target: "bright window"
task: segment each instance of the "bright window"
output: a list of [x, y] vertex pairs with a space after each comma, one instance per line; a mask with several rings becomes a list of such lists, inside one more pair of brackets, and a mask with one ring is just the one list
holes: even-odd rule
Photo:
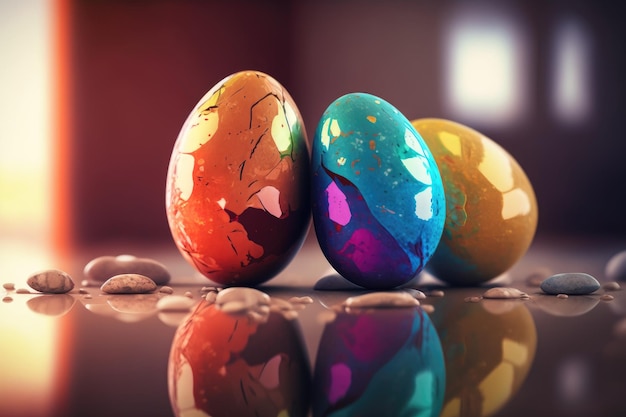
[[591, 59], [590, 40], [583, 26], [577, 20], [567, 19], [556, 25], [552, 53], [551, 78], [551, 103], [553, 111], [558, 120], [567, 124], [583, 122], [589, 117], [591, 107], [590, 68]]
[[445, 59], [444, 66], [444, 105], [452, 117], [461, 121], [493, 125], [504, 125], [518, 120], [525, 110], [527, 99], [526, 94], [528, 82], [528, 59], [522, 31], [516, 21], [505, 13], [462, 9], [452, 14], [452, 19], [448, 22], [444, 42]]

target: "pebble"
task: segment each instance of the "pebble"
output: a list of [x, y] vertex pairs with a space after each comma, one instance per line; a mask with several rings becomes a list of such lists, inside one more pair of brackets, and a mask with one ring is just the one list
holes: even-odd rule
[[431, 297], [442, 297], [446, 294], [443, 293], [445, 292], [441, 290], [431, 290], [428, 295]]
[[301, 297], [291, 297], [288, 301], [293, 304], [311, 304], [315, 301], [310, 297], [308, 296], [305, 296]]
[[552, 270], [547, 267], [538, 267], [527, 274], [525, 281], [528, 286], [539, 287], [544, 280], [553, 274]]
[[472, 297], [467, 297], [463, 300], [466, 302], [470, 302], [475, 303], [480, 302], [482, 298], [477, 296], [470, 296]]
[[133, 274], [142, 275], [148, 277], [158, 285], [163, 285], [169, 282], [171, 277], [169, 272], [165, 266], [158, 261], [148, 258], [141, 258], [130, 255], [121, 255], [117, 256], [102, 256], [94, 259], [87, 263], [84, 269], [85, 276], [90, 280], [101, 282], [105, 281], [114, 276], [124, 274]]
[[135, 294], [148, 293], [156, 290], [157, 284], [149, 277], [138, 274], [121, 274], [111, 277], [102, 284], [101, 289], [103, 292], [111, 294]]
[[408, 292], [409, 293], [415, 298], [419, 300], [421, 299], [425, 299], [426, 297], [425, 293], [419, 290], [415, 289], [405, 289], [404, 291]]
[[509, 287], [494, 287], [496, 288], [491, 288], [484, 292], [483, 298], [488, 299], [513, 299], [528, 298], [528, 295], [518, 289]]
[[49, 316], [60, 316], [65, 314], [71, 310], [76, 300], [71, 295], [65, 294], [47, 294], [45, 295], [40, 295], [32, 298], [27, 301], [27, 306], [33, 311], [37, 313]]
[[433, 305], [425, 304], [421, 306], [424, 311], [429, 314], [433, 313], [435, 309]]
[[270, 305], [268, 308], [273, 311], [281, 312], [282, 311], [289, 311], [294, 309], [293, 304], [289, 301], [274, 297], [275, 298], [271, 298]]
[[[309, 297], [292, 297], [295, 303], [275, 297], [271, 297], [270, 306], [263, 306], [260, 308], [267, 308], [267, 312], [266, 314], [263, 310], [259, 311], [262, 313], [260, 317], [264, 317], [269, 311], [280, 313], [285, 319], [290, 320], [296, 319], [298, 316], [298, 311], [303, 310], [306, 306]], [[257, 316], [252, 318], [254, 318], [258, 320]], [[303, 304], [302, 300], [306, 300]], [[313, 302], [312, 297], [310, 302]]]
[[25, 288], [19, 288], [16, 290], [16, 294], [31, 294], [31, 291]]
[[593, 293], [600, 288], [599, 282], [591, 275], [584, 273], [559, 273], [551, 276], [542, 282], [541, 287], [542, 291], [548, 294], [553, 294], [584, 295]]
[[594, 309], [596, 305], [600, 302], [599, 297], [582, 295], [576, 296], [568, 296], [568, 299], [561, 299], [556, 296], [539, 294], [538, 296], [534, 298], [534, 305], [538, 307], [553, 316], [568, 317], [581, 316], [589, 312]]
[[623, 318], [615, 324], [614, 329], [614, 333], [618, 338], [622, 338], [626, 339], [626, 318]]
[[409, 293], [405, 292], [392, 292], [373, 292], [358, 296], [350, 297], [344, 301], [343, 306], [350, 308], [384, 308], [407, 307], [413, 307], [421, 304], [420, 302]]
[[605, 291], [616, 291], [621, 289], [621, 287], [619, 283], [614, 281], [610, 282], [608, 282], [603, 284], [602, 287]]
[[89, 292], [88, 290], [84, 288], [80, 288], [79, 290], [79, 294], [88, 294]]
[[10, 291], [15, 289], [15, 287], [14, 283], [4, 283], [3, 286], [4, 289]]
[[219, 308], [226, 312], [236, 312], [248, 310], [257, 310], [260, 305], [270, 305], [270, 296], [263, 292], [253, 288], [243, 287], [231, 287], [217, 293], [215, 303]]
[[82, 297], [85, 299], [91, 299], [93, 298], [91, 294], [86, 294]]
[[566, 294], [557, 294], [556, 297], [560, 299], [567, 299], [569, 296]]
[[601, 296], [600, 299], [604, 301], [610, 301], [614, 299], [614, 297], [613, 295], [605, 294]]
[[169, 295], [162, 298], [157, 302], [156, 306], [159, 311], [185, 311], [189, 310], [194, 306], [195, 302], [187, 296], [173, 295]]
[[189, 291], [186, 291], [184, 294], [184, 296], [191, 299], [193, 298], [193, 294]]
[[626, 250], [617, 253], [611, 257], [605, 266], [605, 279], [612, 281], [626, 281]]
[[2, 301], [6, 303], [9, 303], [13, 301], [13, 298], [9, 296], [4, 296], [6, 297], [3, 297]]
[[162, 286], [159, 290], [160, 293], [169, 294], [173, 294], [174, 291], [172, 287], [168, 286]]
[[62, 294], [69, 292], [74, 288], [74, 283], [69, 274], [63, 271], [55, 269], [50, 269], [31, 275], [26, 281], [28, 286], [35, 290], [43, 293]]
[[212, 304], [215, 303], [217, 296], [218, 293], [216, 292], [208, 292], [205, 297], [205, 299], [208, 303]]

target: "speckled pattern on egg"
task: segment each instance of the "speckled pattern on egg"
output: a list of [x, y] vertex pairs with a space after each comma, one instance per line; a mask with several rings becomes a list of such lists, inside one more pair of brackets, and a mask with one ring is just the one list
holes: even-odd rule
[[215, 282], [226, 285], [255, 285], [271, 279], [288, 264], [302, 244], [310, 220], [309, 189], [309, 155], [305, 129], [301, 116], [293, 100], [284, 88], [269, 75], [256, 71], [242, 71], [227, 77], [216, 85], [201, 99], [184, 124], [174, 147], [167, 177], [166, 198], [167, 217], [175, 243], [185, 258], [200, 272]]
[[454, 285], [476, 285], [490, 280], [507, 271], [524, 255], [532, 242], [537, 227], [538, 211], [536, 199], [532, 185], [518, 162], [501, 146], [474, 129], [455, 122], [443, 119], [420, 119], [411, 122], [427, 144], [437, 162], [443, 181], [446, 196], [447, 212], [446, 224], [440, 243], [427, 268], [435, 277]]
[[296, 321], [287, 319], [281, 313], [267, 310], [264, 320], [256, 320], [246, 313], [230, 314], [225, 312], [216, 304], [201, 302], [181, 323], [173, 337], [168, 364], [168, 379], [169, 395], [173, 411], [177, 417], [194, 416], [305, 416], [310, 405], [311, 373], [301, 333]]
[[316, 234], [322, 251], [331, 264], [342, 276], [356, 284], [368, 288], [392, 288], [407, 282], [423, 269], [438, 244], [445, 220], [445, 200], [442, 182], [434, 159], [420, 136], [403, 114], [385, 100], [367, 93], [351, 93], [337, 99], [327, 108], [318, 124], [312, 148], [312, 211]]

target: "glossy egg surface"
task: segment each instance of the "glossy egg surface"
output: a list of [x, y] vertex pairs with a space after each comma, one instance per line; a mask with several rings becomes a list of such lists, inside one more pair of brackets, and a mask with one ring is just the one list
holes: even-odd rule
[[470, 127], [444, 119], [419, 119], [412, 121], [413, 125], [424, 139], [436, 160], [442, 177], [446, 196], [447, 212], [445, 227], [438, 247], [427, 268], [435, 277], [454, 285], [476, 285], [494, 278], [510, 269], [526, 252], [532, 242], [537, 227], [538, 211], [535, 194], [531, 183], [518, 162], [500, 145]]
[[441, 343], [434, 327], [427, 314], [419, 306], [411, 308], [352, 309], [348, 312], [340, 312], [324, 328], [318, 350], [313, 381], [313, 417], [328, 416], [413, 416], [438, 417], [442, 407], [446, 383], [444, 359]]
[[420, 136], [402, 113], [384, 99], [365, 93], [351, 93], [337, 99], [325, 111], [317, 127], [312, 148], [312, 210], [315, 229], [321, 249], [330, 263], [343, 277], [365, 288], [392, 288], [408, 282], [423, 268], [438, 244], [445, 220], [445, 202], [442, 182], [434, 159]]
[[467, 415], [467, 410], [471, 410], [471, 415], [484, 417], [494, 415], [513, 399], [524, 383], [533, 365], [537, 346], [537, 332], [533, 316], [525, 305], [515, 300], [483, 300], [479, 303], [464, 302], [463, 294], [447, 292], [445, 297], [433, 300], [434, 311], [430, 316], [439, 335], [445, 359], [446, 383], [444, 404], [440, 417], [459, 417]]
[[288, 264], [302, 244], [310, 219], [309, 188], [309, 154], [306, 133], [300, 113], [288, 92], [272, 77], [257, 71], [243, 71], [227, 77], [206, 93], [189, 115], [181, 130], [173, 149], [166, 181], [166, 210], [172, 236], [180, 252], [199, 272], [218, 283], [226, 285], [255, 285], [271, 279]]
[[280, 312], [266, 311], [264, 317], [258, 314], [252, 316], [242, 312], [235, 314], [225, 312], [216, 305], [201, 301], [195, 310], [180, 324], [173, 338], [168, 365], [168, 384], [170, 401], [176, 417], [197, 416], [228, 417], [237, 416], [294, 416], [306, 417], [310, 403], [311, 375], [307, 356], [297, 320], [286, 319]]

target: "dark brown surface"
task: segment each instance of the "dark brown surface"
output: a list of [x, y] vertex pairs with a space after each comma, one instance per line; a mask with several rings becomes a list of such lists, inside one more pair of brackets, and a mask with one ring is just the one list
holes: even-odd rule
[[[41, 295], [8, 293], [13, 300], [0, 302], [0, 332], [2, 336], [0, 385], [24, 388], [18, 393], [0, 390], [0, 413], [3, 417], [26, 416], [112, 416], [172, 416], [167, 390], [167, 361], [178, 317], [145, 310], [155, 295], [102, 295], [97, 287], [87, 288], [94, 298], [88, 299], [78, 292], [79, 285], [61, 300]], [[485, 308], [492, 316], [520, 304], [529, 312], [536, 330], [537, 348], [527, 376], [519, 390], [507, 400], [496, 416], [623, 416], [626, 411], [626, 336], [615, 333], [616, 326], [626, 320], [626, 290], [612, 291], [613, 301], [600, 300], [603, 289], [590, 296], [559, 300], [525, 284], [525, 276], [540, 267], [546, 267], [555, 272], [588, 272], [603, 282], [603, 268], [610, 256], [626, 247], [624, 242], [607, 242], [555, 239], [535, 241], [528, 255], [509, 272], [509, 281], [501, 280], [501, 284], [525, 290], [532, 296], [528, 301], [481, 301], [476, 308]], [[336, 305], [355, 292], [316, 292], [311, 288], [318, 278], [328, 273], [328, 266], [310, 237], [301, 251], [286, 271], [260, 289], [275, 297], [287, 299], [293, 295], [310, 295], [315, 301], [300, 312], [298, 319], [310, 359], [314, 363], [323, 325], [322, 318], [330, 306]], [[154, 255], [173, 271], [172, 285], [177, 295], [190, 291], [199, 303], [201, 286], [210, 284], [206, 279], [196, 276], [177, 253], [169, 248], [162, 249], [121, 246], [90, 249], [73, 257], [68, 267], [74, 278], [80, 283], [82, 267], [94, 254], [132, 252], [140, 256]], [[444, 289], [444, 297], [428, 297], [421, 303], [434, 305], [436, 311], [431, 314], [441, 338], [450, 328], [436, 321], [437, 314], [447, 310], [454, 326], [456, 311], [467, 310], [466, 296], [481, 296], [486, 287]], [[47, 369], [41, 361], [54, 365], [50, 384], [24, 383], [18, 380], [34, 380]], [[48, 403], [43, 412], [24, 411], [39, 403]], [[25, 345], [41, 357], [24, 358]], [[458, 380], [448, 380], [448, 387], [459, 386]], [[509, 330], [514, 332], [519, 324], [512, 323]], [[485, 349], [493, 341], [484, 340]], [[19, 280], [14, 280], [18, 289], [22, 286]], [[467, 411], [467, 415], [481, 415]]]

